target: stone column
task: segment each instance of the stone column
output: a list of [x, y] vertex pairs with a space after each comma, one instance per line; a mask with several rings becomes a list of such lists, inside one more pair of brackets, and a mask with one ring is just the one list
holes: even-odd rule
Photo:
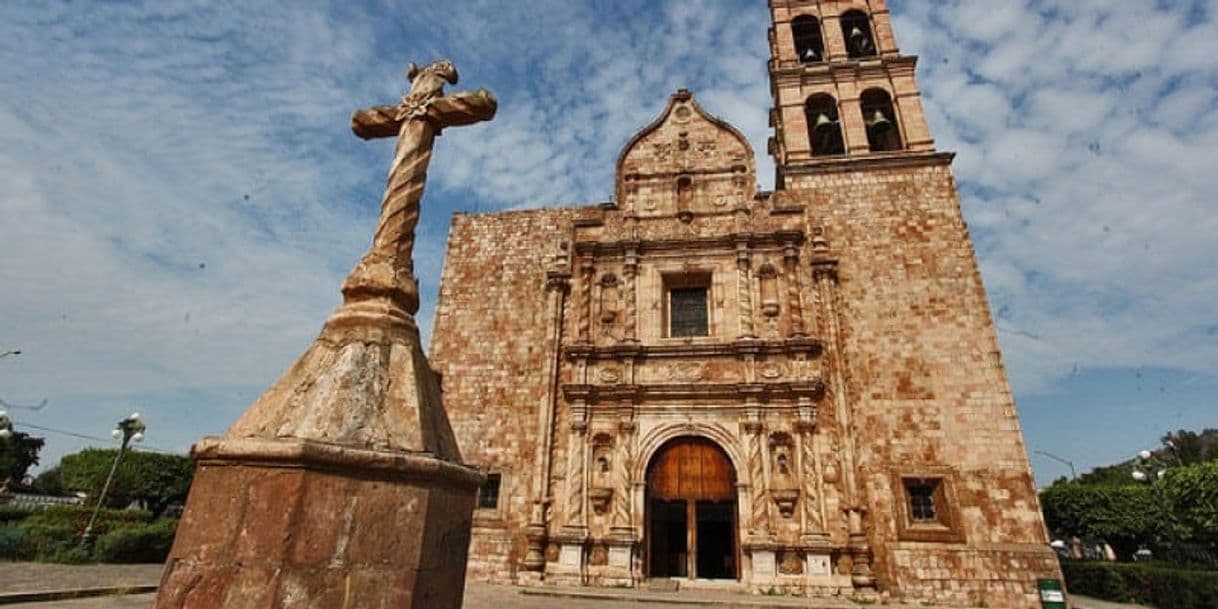
[[865, 504], [857, 479], [857, 462], [851, 409], [848, 401], [844, 370], [847, 365], [836, 306], [838, 274], [836, 260], [831, 257], [828, 243], [818, 231], [813, 240], [813, 275], [819, 292], [827, 327], [826, 351], [830, 360], [832, 391], [836, 416], [844, 442], [841, 458], [843, 474], [845, 507], [848, 519], [849, 545], [848, 549], [853, 560], [852, 583], [858, 588], [869, 591], [874, 589], [875, 581], [871, 569], [871, 551], [868, 539], [863, 527], [863, 518], [866, 512]]
[[587, 404], [581, 401], [573, 404], [568, 438], [567, 473], [565, 484], [566, 498], [563, 519], [564, 525], [557, 536], [560, 546], [558, 563], [551, 579], [559, 583], [583, 585], [585, 556], [588, 534], [586, 507], [587, 473]]
[[738, 241], [736, 245], [737, 259], [737, 279], [739, 322], [739, 338], [744, 339], [756, 338], [754, 315], [751, 264], [751, 257], [747, 241]]
[[580, 272], [581, 282], [579, 286], [579, 296], [577, 317], [578, 323], [578, 342], [586, 344], [591, 342], [592, 296], [595, 272], [595, 265], [591, 254], [584, 254], [580, 259]]
[[630, 475], [634, 464], [634, 445], [637, 423], [630, 418], [623, 418], [618, 425], [617, 448], [612, 522], [609, 546], [608, 567], [612, 570], [608, 575], [612, 582], [606, 582], [610, 585], [634, 585], [636, 575], [633, 571], [636, 541], [634, 528], [632, 524], [632, 510], [634, 485]]
[[798, 247], [793, 243], [789, 243], [784, 246], [784, 263], [786, 271], [787, 289], [787, 306], [789, 318], [789, 336], [794, 337], [802, 337], [806, 335], [801, 297], [801, 288]]
[[555, 388], [560, 354], [564, 304], [569, 287], [569, 267], [561, 267], [547, 274], [548, 333], [545, 366], [543, 373], [545, 391], [539, 401], [538, 425], [537, 434], [538, 441], [534, 457], [533, 486], [533, 506], [526, 531], [527, 549], [522, 563], [526, 571], [542, 571], [545, 566], [545, 548], [547, 540], [547, 517], [552, 499], [550, 495], [550, 462], [552, 443], [553, 422], [557, 399]]
[[750, 484], [750, 529], [753, 537], [769, 537], [769, 522], [766, 496], [767, 492], [765, 476], [765, 463], [763, 426], [760, 420], [749, 420], [742, 423], [742, 431], [746, 434], [747, 450], [747, 462]]
[[630, 246], [626, 249], [624, 264], [624, 295], [625, 302], [624, 319], [624, 342], [638, 342], [638, 323], [637, 304], [638, 300], [637, 283], [638, 266], [639, 262], [637, 246]]

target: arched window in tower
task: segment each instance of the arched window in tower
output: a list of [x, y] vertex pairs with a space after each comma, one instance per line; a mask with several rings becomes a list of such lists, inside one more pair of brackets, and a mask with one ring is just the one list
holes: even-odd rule
[[885, 91], [881, 89], [869, 89], [862, 94], [860, 101], [870, 149], [873, 152], [896, 151], [903, 147], [891, 96]]
[[828, 94], [817, 94], [808, 98], [805, 106], [806, 120], [809, 131], [809, 138], [812, 156], [823, 156], [844, 154], [845, 150], [841, 127], [836, 100]]
[[857, 58], [873, 56], [877, 53], [876, 47], [868, 15], [862, 11], [852, 10], [843, 14], [840, 19], [841, 26], [847, 49], [847, 53], [850, 58]]
[[795, 18], [791, 24], [796, 52], [801, 63], [814, 63], [824, 61], [824, 44], [819, 20], [811, 16], [804, 15]]

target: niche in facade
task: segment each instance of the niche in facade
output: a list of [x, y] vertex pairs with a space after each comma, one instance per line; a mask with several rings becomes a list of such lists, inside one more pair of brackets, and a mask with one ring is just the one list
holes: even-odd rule
[[798, 480], [795, 470], [794, 456], [794, 443], [791, 436], [784, 432], [778, 432], [771, 435], [769, 439], [769, 449], [771, 461], [771, 495], [782, 516], [788, 518], [793, 516], [799, 495]]
[[613, 457], [614, 440], [609, 434], [600, 433], [593, 437], [592, 448], [592, 469], [590, 478], [589, 499], [594, 511], [598, 514], [603, 514], [608, 510], [613, 494]]
[[600, 316], [601, 322], [607, 326], [612, 324], [618, 319], [620, 302], [620, 289], [619, 282], [615, 274], [610, 273], [604, 275], [601, 280], [600, 301]]
[[761, 300], [761, 311], [764, 316], [768, 318], [774, 318], [778, 316], [780, 309], [778, 296], [777, 277], [777, 272], [774, 266], [767, 262], [760, 267], [758, 271], [758, 276], [760, 284]]

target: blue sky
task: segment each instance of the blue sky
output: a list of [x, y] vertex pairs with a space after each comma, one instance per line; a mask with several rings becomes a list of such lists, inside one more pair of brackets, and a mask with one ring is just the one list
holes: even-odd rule
[[[452, 57], [462, 73], [461, 89], [487, 86], [501, 99], [494, 123], [445, 132], [432, 169], [416, 255], [424, 296], [420, 325], [429, 326], [450, 213], [606, 201], [612, 192], [613, 161], [627, 138], [659, 113], [670, 91], [689, 86], [705, 107], [741, 128], [758, 152], [764, 152], [770, 99], [765, 70], [768, 12], [762, 0], [574, 2], [390, 1], [261, 3], [159, 0], [152, 2], [7, 2], [0, 6], [0, 350], [20, 348], [24, 354], [0, 359], [0, 399], [20, 406], [50, 399], [43, 411], [9, 409], [18, 423], [101, 437], [131, 409], [147, 413], [150, 446], [184, 452], [199, 436], [221, 433], [306, 347], [339, 300], [338, 285], [369, 242], [392, 144], [362, 142], [348, 132], [351, 111], [400, 97], [406, 62]], [[937, 147], [959, 153], [955, 167], [1029, 446], [1073, 460], [1079, 469], [1127, 458], [1170, 428], [1218, 427], [1218, 166], [1218, 2], [891, 0], [898, 42], [904, 52], [920, 55], [919, 78]], [[44, 464], [95, 441], [49, 432]], [[1041, 484], [1067, 471], [1065, 466], [1035, 454], [1031, 458]], [[761, 187], [772, 188], [772, 163], [759, 153]]]

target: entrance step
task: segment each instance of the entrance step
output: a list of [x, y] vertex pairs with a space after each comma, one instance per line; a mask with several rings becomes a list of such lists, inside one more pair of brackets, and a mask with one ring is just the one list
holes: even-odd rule
[[645, 591], [674, 593], [678, 591], [680, 587], [680, 582], [673, 579], [651, 579], [640, 583], [640, 588]]
[[[596, 601], [606, 601], [606, 607], [615, 607], [625, 603], [679, 604], [685, 606], [710, 606], [726, 609], [770, 609], [780, 607], [798, 607], [804, 609], [855, 609], [863, 606], [844, 599], [797, 597], [774, 597], [702, 590], [688, 590], [660, 592], [647, 588], [642, 589], [576, 588], [521, 588], [518, 593], [529, 596], [552, 597]], [[672, 584], [680, 584], [676, 581], [669, 580]]]

